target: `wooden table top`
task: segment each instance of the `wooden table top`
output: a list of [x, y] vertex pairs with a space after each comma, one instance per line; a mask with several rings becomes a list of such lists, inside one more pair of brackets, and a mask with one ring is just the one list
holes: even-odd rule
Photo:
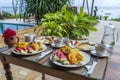
[[[31, 69], [41, 72], [54, 76], [62, 78], [68, 80], [68, 79], [70, 80], [74, 80], [72, 79], [76, 80], [80, 79], [82, 80], [97, 79], [101, 80], [104, 79], [105, 74], [107, 66], [108, 60], [108, 58], [98, 58], [98, 62], [93, 72], [89, 77], [85, 77], [84, 72], [85, 74], [86, 69], [85, 69], [83, 65], [83, 67], [75, 68], [63, 68], [55, 65], [51, 62], [49, 58], [51, 54], [51, 53], [46, 56], [39, 61], [38, 62], [34, 61], [40, 54], [29, 56], [21, 56], [15, 55], [11, 52], [12, 48], [8, 49], [7, 47], [5, 50], [4, 48], [0, 55], [1, 56], [6, 56], [6, 58], [7, 62], [15, 64], [21, 66]], [[48, 47], [46, 51], [50, 49], [50, 47]], [[60, 74], [57, 74], [58, 73]]]

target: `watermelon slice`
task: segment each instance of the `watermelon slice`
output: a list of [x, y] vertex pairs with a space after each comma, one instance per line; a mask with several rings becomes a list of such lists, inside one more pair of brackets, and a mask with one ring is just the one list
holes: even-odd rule
[[69, 62], [67, 58], [67, 55], [60, 51], [60, 50], [57, 50], [53, 51], [54, 56], [53, 57], [54, 61], [58, 61], [62, 63], [63, 64], [69, 64]]

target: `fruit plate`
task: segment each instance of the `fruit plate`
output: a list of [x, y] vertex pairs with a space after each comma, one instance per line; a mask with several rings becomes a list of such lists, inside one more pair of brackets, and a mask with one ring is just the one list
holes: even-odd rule
[[86, 65], [88, 62], [89, 64], [90, 58], [90, 56], [86, 53], [82, 51], [79, 51], [84, 55], [85, 59], [84, 62], [77, 64], [73, 64], [65, 65], [59, 62], [55, 61], [52, 60], [53, 56], [53, 55], [50, 56], [50, 60], [56, 65], [60, 66], [61, 67], [71, 68], [80, 67]]
[[25, 56], [38, 54], [42, 52], [47, 49], [47, 46], [46, 45], [42, 45], [42, 49], [38, 51], [32, 52], [33, 53], [22, 54], [18, 52], [17, 52], [14, 50], [15, 48], [12, 49], [12, 53], [13, 53], [17, 55], [21, 55]]

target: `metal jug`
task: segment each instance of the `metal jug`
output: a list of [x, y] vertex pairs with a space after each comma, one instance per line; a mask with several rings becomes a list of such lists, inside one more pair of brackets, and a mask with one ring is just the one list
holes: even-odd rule
[[115, 39], [116, 41], [115, 37], [116, 38], [115, 34], [115, 30], [116, 30], [114, 26], [110, 23], [109, 24], [104, 26], [104, 32], [103, 37], [101, 43], [105, 45], [106, 46], [104, 47], [111, 48], [115, 45]]

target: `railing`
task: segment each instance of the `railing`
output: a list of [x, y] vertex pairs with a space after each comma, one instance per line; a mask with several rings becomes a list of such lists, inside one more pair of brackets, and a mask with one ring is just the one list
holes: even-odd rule
[[35, 24], [30, 24], [18, 23], [12, 23], [0, 22], [0, 34], [4, 32], [3, 31], [7, 28], [10, 28], [14, 30], [19, 30], [24, 29], [35, 26]]

